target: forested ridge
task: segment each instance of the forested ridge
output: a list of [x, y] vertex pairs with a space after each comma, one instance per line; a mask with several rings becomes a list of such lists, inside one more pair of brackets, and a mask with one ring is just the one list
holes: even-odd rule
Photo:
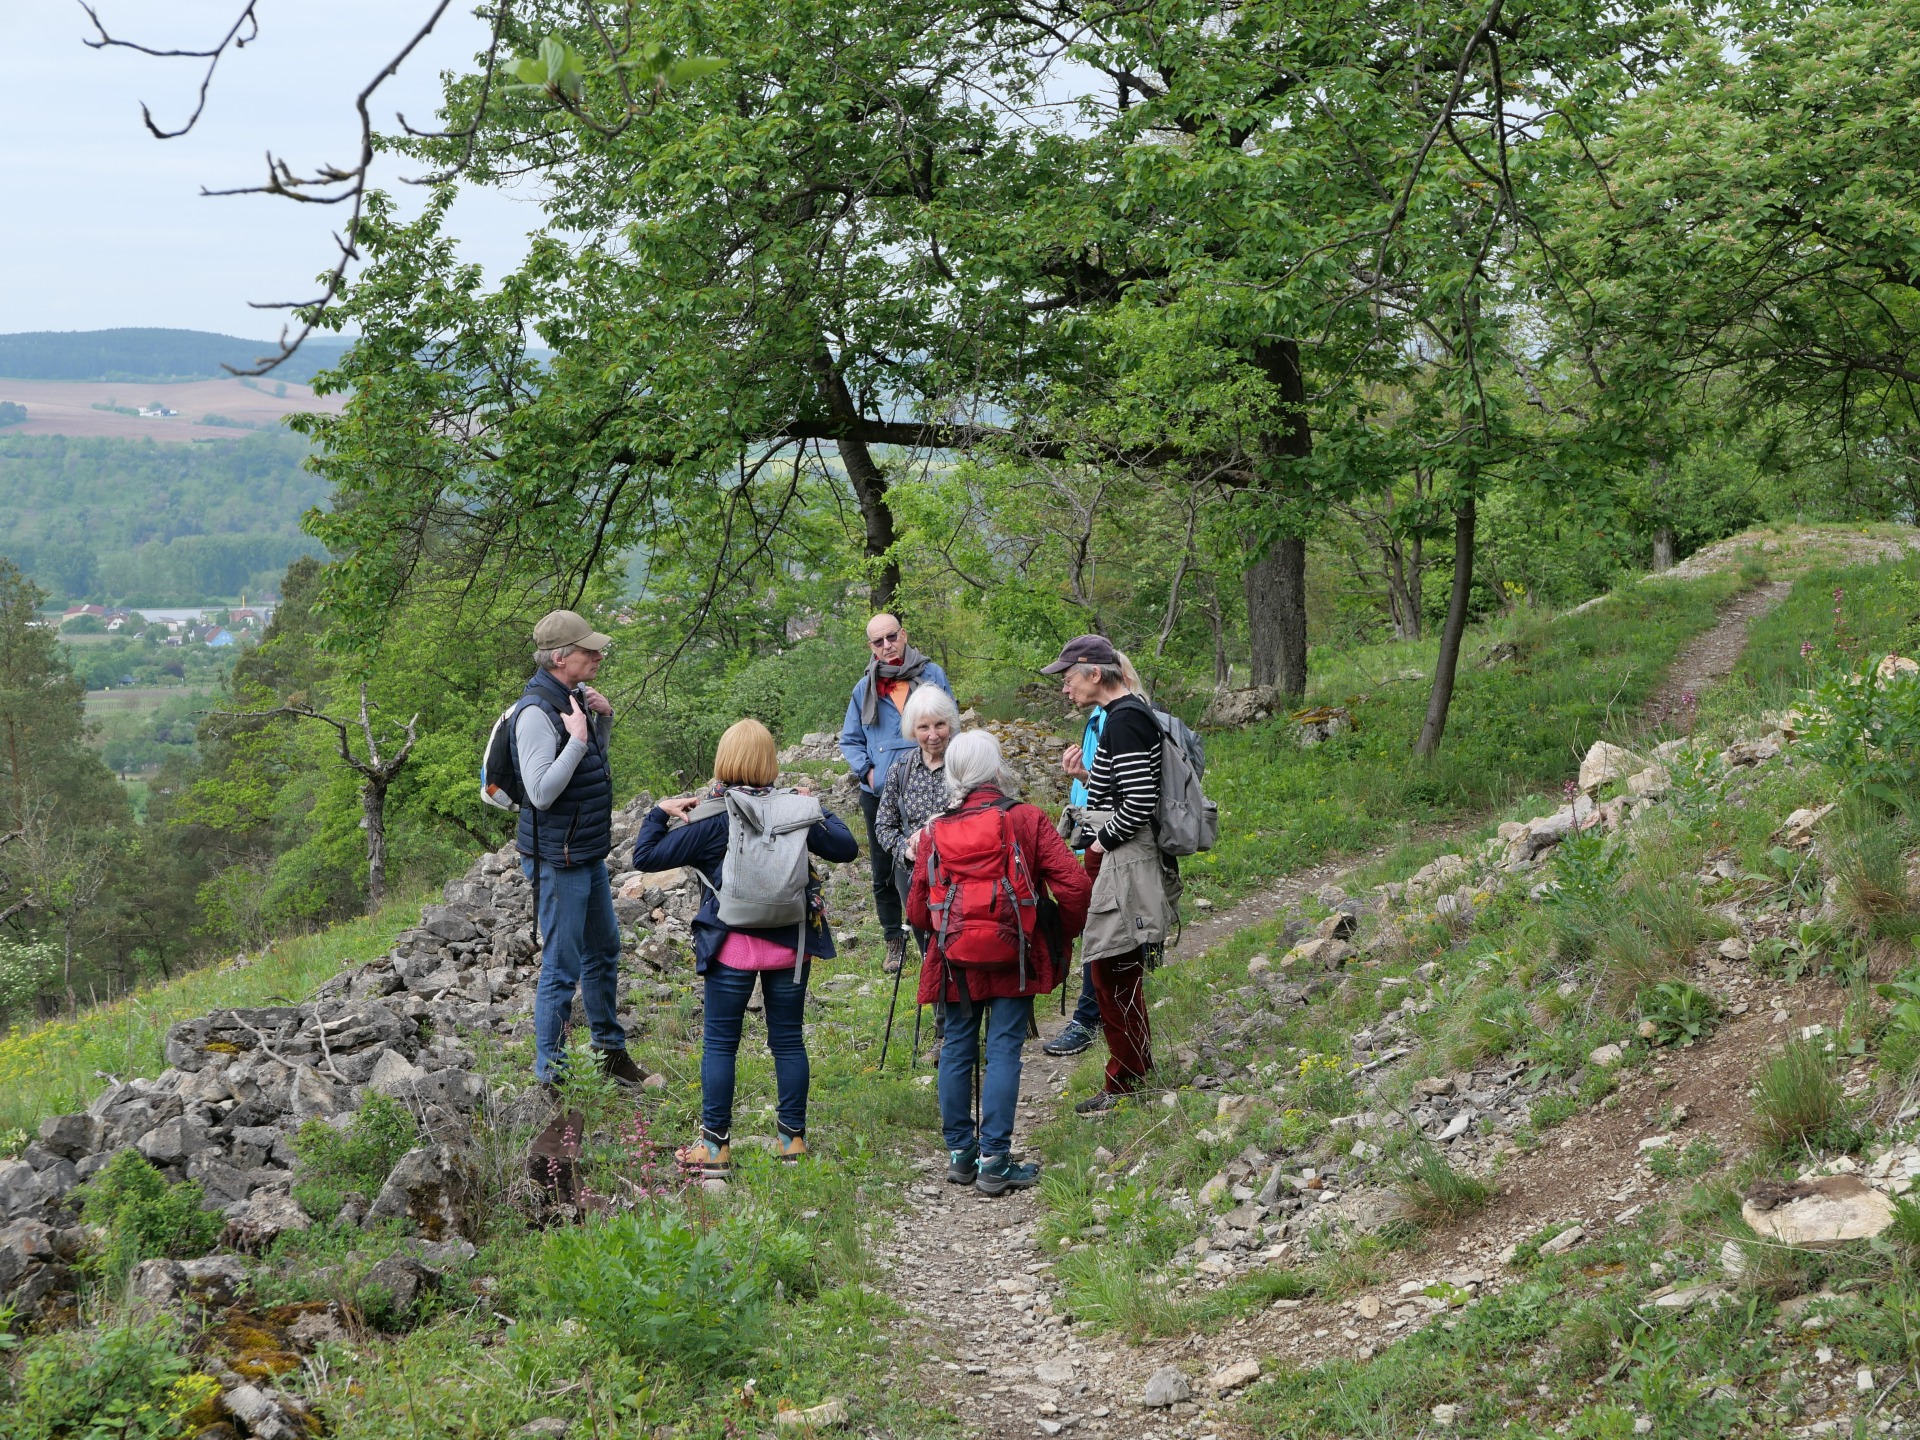
[[182, 606], [273, 589], [288, 562], [321, 548], [300, 530], [303, 512], [326, 501], [327, 485], [302, 467], [308, 447], [299, 438], [282, 434], [253, 436], [220, 445], [188, 445], [100, 438], [0, 435], [0, 552], [59, 600]]
[[[0, 334], [0, 377], [42, 380], [161, 383], [221, 377], [231, 372], [225, 367], [247, 368], [275, 350], [275, 343], [201, 331], [144, 327], [127, 327], [88, 331], [49, 331]], [[348, 342], [325, 339], [275, 371], [277, 380], [305, 382], [320, 369], [336, 361]]]

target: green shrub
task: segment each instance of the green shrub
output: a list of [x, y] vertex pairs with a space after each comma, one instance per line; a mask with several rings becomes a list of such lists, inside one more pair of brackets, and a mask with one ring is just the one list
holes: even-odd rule
[[344, 1130], [317, 1119], [307, 1121], [293, 1139], [300, 1175], [292, 1193], [309, 1214], [327, 1219], [338, 1212], [348, 1192], [358, 1192], [370, 1200], [376, 1194], [397, 1161], [418, 1143], [419, 1129], [409, 1110], [391, 1098], [374, 1092], [368, 1098]]
[[1535, 1128], [1543, 1130], [1562, 1124], [1579, 1111], [1579, 1102], [1572, 1097], [1560, 1095], [1546, 1095], [1532, 1102], [1529, 1108], [1529, 1121]]
[[1815, 710], [1799, 748], [1827, 769], [1851, 796], [1873, 798], [1891, 806], [1905, 808], [1920, 791], [1920, 676], [1899, 675], [1883, 680], [1871, 660], [1858, 678], [1843, 672], [1829, 674], [1814, 689]]
[[744, 1359], [763, 1317], [763, 1273], [756, 1267], [738, 1267], [729, 1259], [719, 1231], [698, 1232], [674, 1214], [629, 1212], [553, 1233], [542, 1248], [540, 1286], [547, 1301], [561, 1314], [581, 1320], [626, 1355], [672, 1362], [691, 1374], [727, 1368], [731, 1362]]
[[52, 1335], [28, 1343], [8, 1402], [0, 1408], [0, 1431], [12, 1440], [167, 1440], [183, 1433], [195, 1433], [218, 1415], [207, 1406], [219, 1387], [206, 1376], [192, 1376], [174, 1323], [164, 1319], [150, 1319], [134, 1324]]
[[1718, 1165], [1723, 1157], [1717, 1145], [1709, 1137], [1691, 1141], [1684, 1147], [1670, 1145], [1657, 1148], [1648, 1155], [1647, 1164], [1652, 1173], [1665, 1180], [1688, 1179], [1697, 1178]]
[[1656, 1043], [1664, 1045], [1700, 1039], [1710, 1032], [1719, 1018], [1719, 1006], [1714, 997], [1698, 987], [1683, 981], [1658, 983], [1641, 993], [1639, 1007], [1642, 1017], [1654, 1025]]
[[119, 1280], [140, 1260], [151, 1258], [185, 1258], [204, 1254], [217, 1240], [225, 1224], [219, 1212], [202, 1209], [203, 1190], [195, 1180], [173, 1186], [136, 1151], [121, 1150], [89, 1182], [84, 1189], [83, 1217], [102, 1231], [102, 1239], [88, 1262], [103, 1277]]

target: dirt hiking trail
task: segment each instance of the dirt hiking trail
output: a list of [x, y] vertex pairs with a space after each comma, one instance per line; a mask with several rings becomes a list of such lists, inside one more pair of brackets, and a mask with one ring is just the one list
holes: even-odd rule
[[[1037, 1234], [1043, 1214], [1035, 1191], [987, 1199], [947, 1182], [936, 1135], [908, 1192], [912, 1209], [878, 1247], [893, 1296], [910, 1312], [899, 1328], [902, 1346], [929, 1356], [932, 1383], [969, 1435], [991, 1440], [1067, 1433], [1122, 1440], [1254, 1440], [1225, 1399], [1216, 1410], [1196, 1383], [1192, 1400], [1166, 1408], [1142, 1407], [1148, 1377], [1167, 1365], [1201, 1377], [1233, 1362], [1275, 1356], [1305, 1365], [1392, 1341], [1397, 1285], [1407, 1276], [1471, 1268], [1492, 1273], [1499, 1247], [1553, 1219], [1610, 1215], [1634, 1198], [1596, 1181], [1591, 1150], [1605, 1142], [1599, 1132], [1641, 1122], [1635, 1113], [1581, 1114], [1502, 1178], [1503, 1196], [1462, 1233], [1437, 1233], [1417, 1250], [1392, 1253], [1382, 1262], [1396, 1273], [1368, 1291], [1372, 1323], [1359, 1330], [1358, 1298], [1281, 1302], [1218, 1329], [1135, 1345], [1113, 1334], [1081, 1336], [1050, 1316], [1053, 1266]], [[1643, 716], [1649, 727], [1683, 714], [1684, 701], [1732, 672], [1752, 621], [1785, 599], [1787, 581], [1751, 586], [1723, 607], [1718, 622], [1679, 653]], [[1316, 890], [1350, 875], [1385, 851], [1331, 860], [1285, 876], [1266, 889], [1186, 924], [1168, 963], [1201, 954], [1244, 928], [1287, 914]], [[1025, 1051], [1014, 1153], [1028, 1145], [1034, 1128], [1062, 1111], [1069, 1077], [1087, 1056], [1055, 1059], [1035, 1042]], [[1686, 1060], [1710, 1077], [1696, 1098], [1704, 1123], [1725, 1122], [1709, 1098], [1730, 1088], [1719, 1072], [1773, 1027], [1756, 1016], [1744, 1026], [1732, 1026]], [[1750, 550], [1730, 546], [1686, 576], [1739, 564]], [[1485, 817], [1473, 817], [1422, 831], [1423, 839], [1470, 833]], [[1055, 1009], [1039, 1018], [1048, 1037], [1064, 1023]]]

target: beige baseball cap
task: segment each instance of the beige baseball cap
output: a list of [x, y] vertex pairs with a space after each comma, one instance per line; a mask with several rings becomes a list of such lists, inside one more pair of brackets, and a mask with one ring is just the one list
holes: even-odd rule
[[549, 612], [535, 625], [533, 634], [535, 649], [550, 650], [568, 647], [605, 652], [613, 641], [609, 635], [595, 631], [585, 619], [574, 611], [562, 609]]

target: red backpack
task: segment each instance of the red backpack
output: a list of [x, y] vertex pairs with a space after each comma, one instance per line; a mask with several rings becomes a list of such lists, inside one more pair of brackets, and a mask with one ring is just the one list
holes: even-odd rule
[[948, 964], [965, 968], [1019, 963], [1021, 988], [1027, 984], [1027, 955], [1038, 917], [1038, 890], [1005, 813], [1015, 802], [1004, 799], [934, 820], [929, 830], [928, 895], [939, 950]]

